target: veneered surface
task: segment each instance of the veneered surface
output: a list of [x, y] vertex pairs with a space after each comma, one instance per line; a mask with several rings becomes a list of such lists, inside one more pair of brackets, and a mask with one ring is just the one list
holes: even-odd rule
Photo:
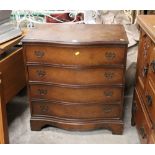
[[24, 37], [23, 42], [43, 42], [57, 44], [65, 44], [78, 45], [78, 44], [82, 45], [107, 44], [127, 44], [128, 40], [123, 26], [121, 25], [115, 25], [95, 24], [91, 25], [83, 24], [41, 24], [43, 25], [38, 25], [29, 32], [27, 36]]

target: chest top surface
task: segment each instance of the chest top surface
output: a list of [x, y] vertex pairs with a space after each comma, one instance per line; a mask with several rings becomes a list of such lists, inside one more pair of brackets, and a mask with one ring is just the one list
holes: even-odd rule
[[153, 41], [155, 44], [155, 15], [139, 15], [137, 19], [137, 21], [140, 26], [150, 37]]
[[23, 42], [24, 43], [48, 43], [53, 44], [72, 45], [90, 45], [109, 44], [128, 44], [128, 41], [125, 30], [123, 26], [124, 25], [114, 25], [94, 24], [46, 24], [41, 24], [39, 25], [38, 25], [34, 28], [30, 30], [28, 34], [24, 37]]

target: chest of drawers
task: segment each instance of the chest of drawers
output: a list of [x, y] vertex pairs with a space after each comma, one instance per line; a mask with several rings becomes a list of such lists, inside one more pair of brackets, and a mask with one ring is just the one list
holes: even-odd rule
[[154, 143], [155, 141], [154, 139], [155, 135], [155, 16], [153, 15], [142, 15], [138, 17], [138, 23], [140, 26], [140, 31], [141, 35], [140, 36], [138, 60], [137, 61], [137, 72], [136, 81], [135, 92], [133, 101], [132, 116], [132, 124], [135, 125], [135, 123], [142, 143]]
[[76, 130], [81, 131], [98, 129], [103, 128], [111, 130], [113, 134], [122, 134], [123, 130], [123, 111], [124, 89], [124, 82], [126, 63], [126, 54], [128, 41], [123, 25], [73, 25], [56, 24], [52, 25], [39, 25], [35, 28], [31, 30], [27, 36], [23, 40], [24, 53], [30, 104], [31, 110], [31, 130], [39, 130], [46, 125], [50, 125], [68, 130]]

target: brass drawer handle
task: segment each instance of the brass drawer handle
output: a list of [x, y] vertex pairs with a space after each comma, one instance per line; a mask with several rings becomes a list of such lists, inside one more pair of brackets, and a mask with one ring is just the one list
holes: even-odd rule
[[43, 70], [38, 70], [36, 71], [39, 77], [44, 77], [46, 74], [47, 73]]
[[142, 73], [143, 77], [147, 76], [148, 72], [148, 67], [144, 66], [143, 71]]
[[34, 53], [38, 58], [42, 58], [43, 57], [45, 53], [42, 51], [35, 51]]
[[106, 113], [108, 113], [112, 112], [112, 107], [110, 106], [103, 106], [102, 110]]
[[113, 79], [114, 75], [114, 73], [112, 72], [105, 72], [104, 76], [109, 80]]
[[112, 97], [113, 95], [113, 91], [106, 91], [108, 92], [104, 92], [104, 95], [107, 97]]
[[116, 56], [115, 52], [110, 52], [112, 51], [108, 52], [105, 53], [105, 57], [110, 60], [113, 60]]
[[41, 111], [44, 112], [48, 112], [48, 110], [49, 110], [47, 105], [41, 105], [40, 108]]
[[38, 89], [38, 90], [39, 95], [43, 95], [41, 96], [46, 95], [47, 95], [47, 90], [45, 89]]
[[146, 95], [146, 97], [147, 105], [150, 106], [152, 105], [152, 97], [150, 95]]
[[145, 137], [146, 139], [146, 135], [144, 127], [140, 127], [139, 130], [140, 134], [144, 140]]
[[153, 60], [150, 65], [151, 67], [152, 72], [154, 72], [155, 74], [155, 60]]

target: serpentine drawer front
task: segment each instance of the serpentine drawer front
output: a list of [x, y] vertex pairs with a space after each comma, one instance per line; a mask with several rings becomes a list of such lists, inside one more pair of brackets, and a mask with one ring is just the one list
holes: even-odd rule
[[113, 102], [111, 103], [117, 102], [121, 102], [122, 100], [123, 92], [122, 87], [91, 87], [93, 86], [85, 87], [73, 87], [49, 85], [45, 85], [41, 84], [43, 85], [30, 85], [30, 92], [31, 98], [36, 99], [38, 98], [39, 99], [56, 100], [74, 102]]
[[[141, 142], [144, 143], [155, 143], [154, 136], [155, 138], [155, 27], [154, 29], [155, 21], [155, 16], [150, 15], [146, 16], [144, 15], [140, 15], [137, 20], [140, 27], [140, 37], [138, 54], [137, 65], [137, 71], [136, 76], [137, 74], [135, 85], [135, 93], [133, 101], [132, 116], [132, 125], [136, 125], [140, 138]], [[136, 112], [134, 107], [136, 106], [136, 102], [138, 105], [138, 112]]]
[[119, 85], [124, 82], [124, 77], [123, 79], [124, 71], [122, 68], [115, 68], [117, 69], [109, 68], [68, 68], [56, 67], [42, 66], [38, 65], [40, 66], [29, 66], [28, 68], [29, 80], [32, 81], [36, 81], [52, 83], [64, 84], [76, 84], [80, 85], [81, 84], [85, 85], [90, 84], [94, 85], [96, 84], [98, 85], [117, 84]]
[[41, 116], [45, 115], [48, 117], [53, 116], [62, 118], [73, 119], [93, 119], [91, 118], [100, 119], [120, 119], [122, 114], [122, 106], [120, 105], [97, 104], [91, 104], [71, 103], [63, 103], [47, 102], [40, 102], [36, 101], [38, 102], [32, 102], [32, 115], [35, 116]]
[[[52, 64], [79, 65], [86, 65], [84, 66], [93, 65], [102, 65], [111, 64], [116, 65], [114, 64], [122, 65], [124, 61], [125, 55], [125, 47], [100, 47], [92, 47], [78, 48], [58, 47], [54, 47], [42, 45], [43, 46], [30, 46], [26, 48], [27, 52], [26, 54], [27, 60], [27, 62], [31, 63], [35, 62], [42, 63]], [[63, 58], [62, 56], [63, 54]]]
[[126, 58], [128, 41], [123, 25], [91, 25], [81, 24], [73, 25], [56, 24], [52, 25], [38, 25], [34, 30], [33, 28], [23, 40], [25, 64], [27, 76], [27, 83], [29, 91], [29, 98], [31, 110], [31, 130], [39, 130], [46, 125], [50, 125], [68, 130], [76, 130], [80, 131], [93, 130], [103, 128], [111, 130], [113, 134], [122, 134], [124, 125], [123, 120], [124, 84], [125, 80]]

